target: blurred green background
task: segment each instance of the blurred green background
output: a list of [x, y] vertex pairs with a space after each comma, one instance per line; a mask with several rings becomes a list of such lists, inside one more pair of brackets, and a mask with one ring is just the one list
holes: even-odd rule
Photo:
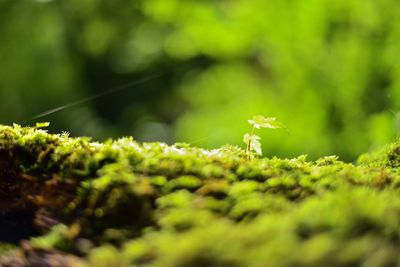
[[14, 122], [22, 124], [37, 114], [157, 73], [164, 75], [125, 90], [55, 113], [39, 120], [51, 122], [51, 132], [69, 131], [73, 136], [86, 135], [101, 141], [106, 138], [130, 135], [141, 141], [189, 142], [194, 145], [210, 148], [229, 143], [242, 146], [242, 135], [251, 129], [246, 120], [257, 114], [275, 116], [289, 128], [290, 135], [281, 130], [260, 130], [265, 155], [289, 157], [307, 153], [311, 159], [324, 155], [338, 154], [343, 160], [354, 160], [358, 154], [379, 147], [395, 138], [400, 130], [400, 6], [396, 0], [298, 0], [203, 0], [149, 0], [137, 1], [115, 0], [111, 1], [89, 0], [0, 0], [0, 123], [9, 124]]

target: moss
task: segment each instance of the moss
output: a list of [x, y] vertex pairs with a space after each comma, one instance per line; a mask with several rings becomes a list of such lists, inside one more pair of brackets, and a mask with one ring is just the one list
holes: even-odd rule
[[12, 251], [18, 248], [17, 247], [17, 246], [13, 244], [7, 243], [0, 243], [0, 257], [4, 254], [5, 254], [10, 251]]
[[400, 138], [397, 141], [384, 147], [376, 152], [368, 153], [361, 155], [358, 160], [358, 163], [365, 166], [374, 167], [396, 168], [400, 167]]
[[[400, 263], [396, 253], [400, 239], [400, 206], [399, 189], [400, 143], [396, 142], [383, 150], [361, 156], [358, 165], [342, 162], [335, 156], [324, 157], [314, 162], [303, 156], [292, 159], [268, 158], [248, 158], [246, 151], [234, 146], [226, 146], [210, 151], [181, 143], [170, 146], [163, 143], [139, 143], [130, 138], [123, 138], [102, 143], [93, 142], [88, 138], [71, 138], [66, 134], [49, 134], [38, 125], [32, 128], [15, 126], [0, 126], [0, 232], [16, 233], [21, 227], [36, 231], [27, 231], [15, 240], [2, 240], [0, 235], [0, 242], [14, 242], [20, 253], [8, 252], [0, 257], [0, 265], [9, 263], [11, 258], [21, 266], [28, 266], [39, 258], [43, 264], [56, 258], [64, 260], [64, 266], [254, 266], [353, 266], [363, 264], [370, 266], [392, 266]], [[5, 218], [16, 218], [14, 214], [25, 215], [24, 221], [7, 224]]]

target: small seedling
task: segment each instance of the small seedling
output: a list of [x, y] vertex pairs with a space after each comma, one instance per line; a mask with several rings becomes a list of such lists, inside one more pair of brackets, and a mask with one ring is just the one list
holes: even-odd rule
[[261, 138], [257, 135], [254, 134], [255, 129], [266, 128], [275, 129], [282, 128], [286, 128], [281, 123], [277, 121], [275, 117], [265, 117], [261, 115], [257, 115], [252, 118], [252, 119], [247, 121], [253, 126], [251, 133], [247, 133], [243, 136], [243, 140], [246, 144], [246, 153], [249, 159], [251, 159], [253, 150], [256, 154], [262, 155], [261, 143], [260, 140]]

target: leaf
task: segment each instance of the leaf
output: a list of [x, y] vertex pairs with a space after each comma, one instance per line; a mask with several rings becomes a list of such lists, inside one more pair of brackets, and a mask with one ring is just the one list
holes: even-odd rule
[[250, 120], [247, 121], [256, 128], [258, 129], [261, 128], [269, 128], [273, 129], [282, 128], [284, 127], [281, 123], [277, 121], [275, 117], [265, 117], [261, 115], [256, 115]]
[[253, 149], [257, 154], [262, 155], [261, 142], [260, 144], [259, 138], [257, 135], [258, 139], [251, 139], [253, 140], [251, 144], [252, 148], [251, 146], [252, 151]]
[[260, 140], [260, 137], [256, 135], [255, 134], [251, 135], [247, 133], [243, 136], [243, 141], [247, 144], [249, 144], [250, 141], [250, 151], [255, 151], [257, 154], [262, 155], [261, 144], [259, 140]]

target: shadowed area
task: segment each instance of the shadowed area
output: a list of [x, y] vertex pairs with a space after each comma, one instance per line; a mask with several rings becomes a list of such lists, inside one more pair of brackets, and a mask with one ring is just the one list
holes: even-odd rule
[[39, 235], [39, 231], [34, 227], [33, 223], [34, 213], [33, 209], [28, 209], [23, 211], [17, 212], [13, 212], [0, 215], [0, 242], [12, 243], [17, 244], [22, 240]]

